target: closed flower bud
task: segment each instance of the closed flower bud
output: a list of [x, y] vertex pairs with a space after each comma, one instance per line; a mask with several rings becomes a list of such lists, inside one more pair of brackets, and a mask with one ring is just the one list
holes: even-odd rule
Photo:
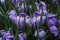
[[46, 34], [44, 30], [40, 29], [38, 31], [38, 39], [42, 40], [42, 38], [43, 40]]
[[16, 23], [16, 18], [17, 14], [15, 10], [11, 10], [10, 13], [8, 13], [9, 18], [13, 21], [12, 22]]
[[26, 34], [24, 33], [20, 33], [19, 36], [19, 40], [26, 40]]
[[17, 16], [17, 24], [18, 28], [22, 31], [24, 28], [24, 23], [25, 25], [24, 21], [25, 23], [25, 18], [26, 14], [25, 13], [21, 13], [21, 14]]
[[52, 35], [53, 34], [55, 36], [59, 35], [58, 34], [58, 30], [56, 26], [52, 26], [49, 28]]
[[41, 27], [39, 26], [40, 24], [39, 25], [40, 18], [39, 14], [35, 12], [34, 15], [34, 17], [32, 19], [32, 25], [33, 25], [35, 29]]
[[26, 25], [30, 26], [31, 27], [32, 26], [31, 22], [31, 18], [28, 16], [26, 16]]

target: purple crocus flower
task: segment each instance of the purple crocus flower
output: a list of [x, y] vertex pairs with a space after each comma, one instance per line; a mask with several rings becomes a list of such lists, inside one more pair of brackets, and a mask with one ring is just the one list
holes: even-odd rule
[[19, 40], [26, 40], [26, 34], [24, 33], [20, 33], [19, 36]]
[[39, 27], [40, 15], [38, 13], [34, 12], [34, 17], [32, 19], [32, 25], [33, 25], [35, 29]]
[[56, 26], [52, 26], [49, 28], [52, 35], [53, 34], [55, 36], [59, 35], [58, 34], [58, 30]]
[[22, 31], [24, 27], [24, 26], [25, 22], [24, 24], [25, 20], [24, 22], [26, 14], [24, 13], [19, 13], [21, 14], [17, 16], [17, 24], [18, 28]]
[[8, 13], [9, 18], [15, 23], [16, 23], [16, 18], [17, 14], [15, 10], [11, 10], [10, 13]]
[[42, 29], [38, 29], [38, 40], [44, 40], [44, 38], [46, 34], [44, 30]]
[[31, 22], [31, 18], [28, 16], [26, 16], [26, 25], [30, 26], [31, 27], [32, 26]]

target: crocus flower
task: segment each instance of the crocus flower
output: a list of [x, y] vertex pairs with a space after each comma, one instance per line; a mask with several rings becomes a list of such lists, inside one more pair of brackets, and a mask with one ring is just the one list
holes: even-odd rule
[[11, 10], [10, 13], [8, 13], [9, 18], [13, 21], [12, 22], [16, 23], [16, 18], [17, 14], [15, 10]]
[[17, 16], [17, 25], [20, 30], [23, 30], [25, 22], [25, 18], [26, 14], [24, 13], [19, 13], [21, 14]]
[[40, 17], [40, 15], [38, 13], [34, 12], [34, 17], [32, 19], [32, 25], [33, 25], [35, 29], [39, 27], [40, 23], [39, 25]]
[[31, 22], [31, 18], [28, 16], [26, 16], [26, 25], [30, 26], [31, 27], [32, 26]]
[[46, 34], [44, 30], [42, 29], [38, 29], [38, 40], [44, 40], [44, 38]]
[[26, 40], [26, 34], [24, 33], [20, 33], [19, 36], [19, 40]]
[[56, 26], [52, 26], [49, 28], [52, 35], [53, 34], [55, 36], [59, 35], [58, 34], [58, 30]]

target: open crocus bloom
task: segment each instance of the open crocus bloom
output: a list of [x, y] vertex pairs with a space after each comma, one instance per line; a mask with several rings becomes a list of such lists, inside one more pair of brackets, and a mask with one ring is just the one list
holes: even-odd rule
[[55, 36], [59, 35], [58, 34], [58, 30], [56, 26], [52, 26], [49, 28], [52, 35], [53, 34]]

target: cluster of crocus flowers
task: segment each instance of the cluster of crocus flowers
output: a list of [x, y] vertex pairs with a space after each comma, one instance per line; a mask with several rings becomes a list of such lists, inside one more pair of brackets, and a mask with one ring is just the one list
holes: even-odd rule
[[50, 14], [52, 13], [48, 14], [47, 19], [47, 24], [48, 22], [49, 29], [52, 35], [53, 34], [55, 36], [59, 35], [58, 34], [58, 31], [57, 26], [56, 28], [57, 22], [56, 15], [54, 14]]
[[[49, 29], [52, 35], [53, 34], [55, 36], [59, 35], [58, 34], [58, 30], [56, 26], [57, 24], [57, 22], [56, 15], [54, 14], [49, 13], [51, 14], [47, 14], [48, 12], [47, 11], [47, 7], [45, 3], [46, 2], [40, 1], [40, 3], [36, 2], [35, 3], [35, 4], [37, 8], [37, 12], [36, 10], [33, 14], [33, 16], [32, 18], [30, 17], [31, 15], [32, 17], [32, 14], [29, 16], [30, 15], [27, 15], [24, 11], [24, 0], [22, 0], [22, 5], [20, 7], [19, 1], [20, 0], [11, 0], [11, 1], [14, 5], [15, 6], [20, 10], [21, 7], [21, 10], [22, 12], [18, 14], [17, 13], [15, 10], [11, 10], [8, 14], [9, 18], [13, 21], [12, 22], [16, 24], [19, 30], [20, 31], [22, 31], [17, 35], [19, 36], [19, 40], [26, 40], [26, 35], [23, 31], [25, 27], [25, 25], [26, 23], [26, 26], [33, 27], [35, 29], [35, 33], [34, 36], [38, 36], [38, 40], [44, 40], [45, 34], [46, 34], [44, 30], [40, 28], [42, 27], [41, 26], [40, 23], [42, 19], [42, 22], [43, 26], [46, 20], [47, 20], [47, 21], [49, 28]], [[3, 36], [3, 39], [10, 40], [15, 40], [14, 36], [10, 34], [9, 30], [8, 32], [7, 32], [3, 30], [0, 31], [2, 36]], [[30, 10], [32, 10], [32, 5], [30, 5]], [[4, 1], [5, 0], [1, 0], [2, 4]], [[59, 23], [60, 25], [60, 20]], [[1, 37], [0, 39], [2, 39]], [[42, 6], [41, 7], [41, 5], [42, 5]], [[42, 18], [41, 19], [41, 17], [42, 17]]]
[[[0, 30], [0, 34], [3, 36], [1, 38], [0, 36], [0, 40], [16, 40], [14, 36], [15, 35], [12, 35], [10, 31]], [[21, 40], [26, 40], [26, 34], [24, 32], [20, 31], [18, 34], [18, 39]]]
[[12, 35], [11, 35], [10, 31], [0, 30], [0, 32], [2, 36], [1, 40], [15, 40], [15, 37]]

